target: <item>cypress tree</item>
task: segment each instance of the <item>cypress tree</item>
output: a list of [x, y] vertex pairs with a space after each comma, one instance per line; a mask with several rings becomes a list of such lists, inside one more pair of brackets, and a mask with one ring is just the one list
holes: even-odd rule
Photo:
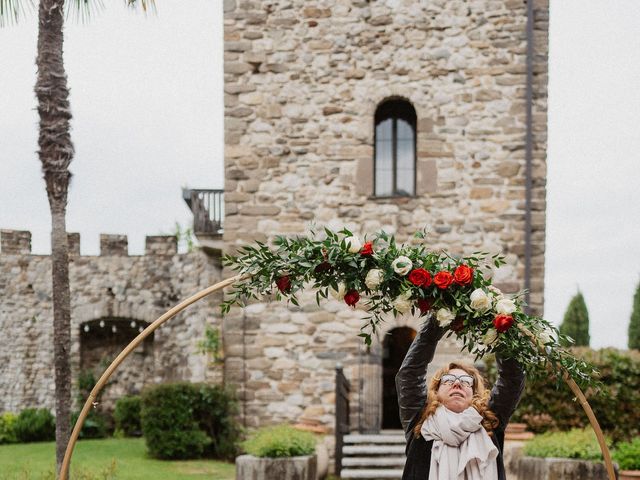
[[587, 308], [582, 293], [578, 292], [571, 300], [564, 316], [563, 321], [559, 329], [560, 333], [570, 337], [575, 341], [574, 346], [589, 346], [590, 341], [589, 330], [589, 320]]
[[633, 305], [628, 332], [628, 345], [629, 349], [636, 349], [640, 350], [640, 283], [639, 283], [634, 296]]

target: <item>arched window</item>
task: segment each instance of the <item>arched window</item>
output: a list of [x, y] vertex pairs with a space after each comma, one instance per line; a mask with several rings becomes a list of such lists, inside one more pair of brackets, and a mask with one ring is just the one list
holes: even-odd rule
[[416, 160], [416, 113], [411, 103], [402, 99], [391, 99], [383, 102], [378, 106], [375, 115], [375, 142], [374, 195], [383, 197], [392, 196], [415, 196]]

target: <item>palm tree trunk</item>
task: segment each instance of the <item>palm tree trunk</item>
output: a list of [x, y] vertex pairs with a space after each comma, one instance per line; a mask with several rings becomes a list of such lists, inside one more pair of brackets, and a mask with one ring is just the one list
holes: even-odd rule
[[63, 0], [41, 0], [39, 6], [39, 28], [37, 57], [36, 61], [38, 72], [35, 90], [38, 101], [38, 110], [40, 119], [39, 138], [39, 154], [45, 179], [52, 220], [52, 281], [54, 322], [53, 327], [56, 412], [56, 449], [57, 471], [59, 471], [70, 435], [71, 377], [69, 353], [71, 345], [70, 336], [70, 300], [68, 250], [65, 218], [68, 188], [71, 175], [68, 168], [74, 152], [70, 136], [70, 112], [66, 74], [63, 62]]

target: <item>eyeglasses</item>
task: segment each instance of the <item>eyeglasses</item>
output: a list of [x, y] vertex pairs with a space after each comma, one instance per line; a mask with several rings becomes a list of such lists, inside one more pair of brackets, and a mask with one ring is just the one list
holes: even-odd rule
[[444, 374], [440, 380], [440, 384], [443, 384], [447, 386], [451, 386], [458, 380], [462, 386], [472, 388], [474, 384], [474, 377], [465, 374], [457, 376], [452, 374]]

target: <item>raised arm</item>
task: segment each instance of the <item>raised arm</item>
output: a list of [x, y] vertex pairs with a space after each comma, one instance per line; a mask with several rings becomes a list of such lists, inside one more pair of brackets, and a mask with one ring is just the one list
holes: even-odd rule
[[426, 374], [427, 366], [433, 359], [436, 347], [445, 330], [439, 327], [435, 319], [431, 318], [423, 324], [420, 332], [413, 341], [395, 378], [396, 388], [398, 399], [400, 419], [406, 434], [413, 418], [423, 409], [426, 399]]
[[496, 361], [498, 373], [498, 378], [491, 392], [491, 396], [489, 402], [489, 407], [497, 416], [500, 422], [500, 428], [504, 429], [518, 404], [524, 388], [525, 382], [525, 373], [519, 363], [512, 358], [503, 358], [499, 355], [496, 355]]

